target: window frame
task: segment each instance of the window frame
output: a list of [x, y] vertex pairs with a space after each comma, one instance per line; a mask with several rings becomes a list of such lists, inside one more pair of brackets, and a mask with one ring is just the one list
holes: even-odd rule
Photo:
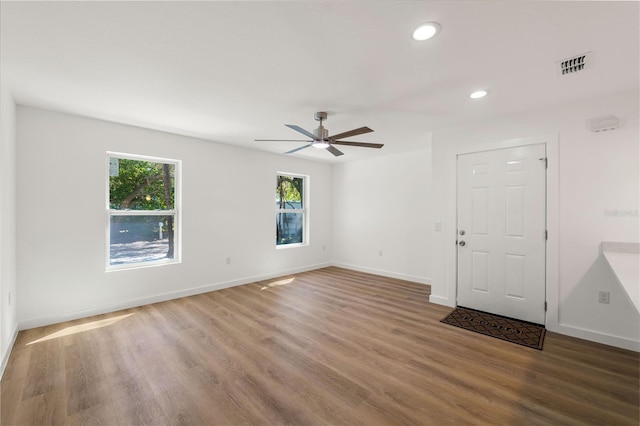
[[[105, 203], [106, 207], [105, 240], [105, 272], [153, 267], [181, 263], [182, 253], [182, 232], [181, 213], [182, 197], [181, 178], [182, 160], [127, 153], [106, 151], [106, 180]], [[153, 162], [163, 164], [170, 164], [174, 166], [174, 193], [173, 208], [165, 210], [119, 210], [110, 208], [110, 158]], [[172, 259], [163, 259], [111, 265], [111, 218], [115, 216], [173, 216], [174, 238], [174, 255]]]
[[309, 203], [310, 199], [309, 192], [309, 176], [295, 173], [283, 172], [278, 171], [276, 174], [276, 188], [277, 190], [278, 177], [283, 176], [293, 178], [301, 178], [303, 181], [303, 192], [301, 195], [302, 209], [280, 209], [276, 203], [275, 214], [276, 221], [280, 213], [297, 213], [302, 214], [302, 242], [297, 243], [281, 244], [277, 244], [277, 226], [274, 230], [276, 235], [275, 249], [286, 249], [291, 248], [304, 247], [309, 245]]

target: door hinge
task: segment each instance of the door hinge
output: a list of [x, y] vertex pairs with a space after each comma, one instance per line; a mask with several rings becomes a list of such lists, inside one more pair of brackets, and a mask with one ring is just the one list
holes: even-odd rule
[[548, 158], [544, 157], [538, 159], [545, 162], [545, 169], [548, 169]]
[[547, 309], [548, 305], [546, 300], [544, 303], [544, 311], [547, 312]]
[[548, 240], [548, 230], [545, 230], [545, 240]]

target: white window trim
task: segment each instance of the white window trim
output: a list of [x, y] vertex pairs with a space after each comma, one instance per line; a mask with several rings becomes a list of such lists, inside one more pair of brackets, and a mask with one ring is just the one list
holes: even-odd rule
[[[164, 265], [181, 263], [182, 253], [182, 225], [181, 218], [182, 194], [181, 179], [182, 161], [180, 160], [126, 153], [118, 152], [106, 151], [106, 178], [105, 203], [106, 207], [105, 222], [105, 272], [128, 270], [154, 267]], [[109, 180], [110, 158], [114, 157], [122, 159], [145, 161], [174, 165], [174, 180], [175, 196], [173, 209], [169, 210], [120, 210], [110, 209], [110, 189]], [[110, 232], [111, 216], [165, 216], [173, 214], [175, 231], [174, 240], [174, 259], [161, 259], [153, 261], [113, 265], [110, 264]]]
[[303, 229], [303, 234], [302, 236], [303, 240], [301, 243], [283, 244], [281, 245], [275, 244], [275, 248], [278, 250], [303, 247], [309, 246], [309, 202], [310, 198], [309, 193], [309, 186], [310, 177], [307, 175], [285, 172], [276, 172], [276, 183], [278, 176], [285, 176], [295, 178], [303, 178], [303, 190], [302, 199], [303, 209], [281, 209], [276, 206], [275, 215], [282, 213], [302, 213], [303, 217], [302, 223]]

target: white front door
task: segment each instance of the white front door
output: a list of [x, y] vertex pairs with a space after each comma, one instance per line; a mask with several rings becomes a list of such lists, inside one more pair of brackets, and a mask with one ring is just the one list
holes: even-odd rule
[[546, 145], [540, 144], [459, 155], [457, 162], [457, 248], [458, 252], [457, 285], [457, 305], [544, 325], [545, 317], [545, 260], [546, 238]]

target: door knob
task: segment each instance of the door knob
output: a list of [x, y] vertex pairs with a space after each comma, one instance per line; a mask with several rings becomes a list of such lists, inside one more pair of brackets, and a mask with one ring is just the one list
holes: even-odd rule
[[458, 244], [461, 246], [465, 246], [466, 245], [465, 241], [461, 240], [460, 240]]

